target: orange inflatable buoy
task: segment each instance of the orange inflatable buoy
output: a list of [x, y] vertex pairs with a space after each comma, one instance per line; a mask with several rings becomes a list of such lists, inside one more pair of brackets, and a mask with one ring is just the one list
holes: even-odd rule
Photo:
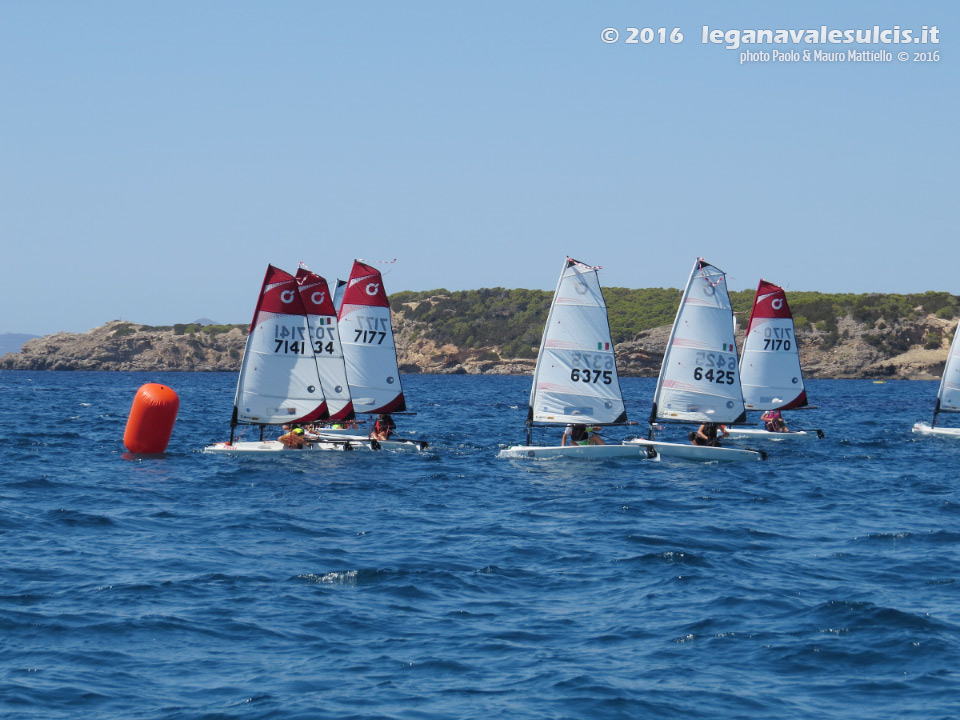
[[132, 404], [123, 439], [124, 444], [129, 451], [135, 453], [161, 453], [165, 451], [172, 433], [179, 407], [179, 399], [175, 391], [168, 387], [154, 383], [148, 383], [139, 388]]

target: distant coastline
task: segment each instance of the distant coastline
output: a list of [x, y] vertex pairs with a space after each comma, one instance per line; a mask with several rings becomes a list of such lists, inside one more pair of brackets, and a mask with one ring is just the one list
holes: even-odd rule
[[[805, 376], [813, 378], [874, 378], [937, 379], [942, 371], [957, 324], [957, 297], [942, 292], [920, 295], [825, 295], [818, 293], [795, 293], [790, 297]], [[451, 374], [528, 374], [532, 372], [551, 292], [495, 289], [457, 292], [399, 293], [391, 297], [400, 372]], [[114, 320], [84, 333], [57, 333], [41, 337], [28, 336], [18, 351], [0, 356], [0, 370], [201, 371], [239, 371], [248, 325], [185, 324], [153, 326]], [[629, 290], [614, 288], [605, 290], [620, 372], [624, 376], [657, 376], [679, 292], [671, 289]], [[731, 293], [735, 306], [743, 319], [738, 335], [740, 343], [753, 292]]]

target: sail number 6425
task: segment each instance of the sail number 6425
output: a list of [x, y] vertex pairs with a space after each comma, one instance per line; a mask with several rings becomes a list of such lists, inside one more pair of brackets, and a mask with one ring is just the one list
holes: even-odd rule
[[698, 381], [705, 380], [719, 384], [734, 384], [735, 380], [735, 373], [731, 370], [726, 371], [710, 369], [704, 370], [704, 368], [697, 366], [694, 370], [694, 379]]

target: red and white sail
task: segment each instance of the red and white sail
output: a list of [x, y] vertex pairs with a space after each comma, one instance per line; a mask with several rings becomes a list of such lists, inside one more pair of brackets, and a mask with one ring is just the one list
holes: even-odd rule
[[367, 413], [400, 412], [406, 408], [401, 383], [391, 321], [389, 302], [383, 286], [381, 272], [357, 259], [345, 288], [338, 316], [341, 342], [346, 366], [346, 372], [355, 411]]
[[596, 268], [587, 266], [568, 257], [564, 263], [549, 313], [537, 359], [530, 399], [528, 418], [534, 422], [601, 424], [626, 422], [627, 418], [617, 372], [613, 343], [605, 304]]
[[327, 282], [323, 277], [301, 267], [296, 274], [299, 293], [305, 309], [311, 344], [330, 420], [344, 420], [353, 418], [354, 414], [339, 335], [336, 315]]
[[792, 314], [782, 288], [764, 280], [760, 280], [747, 328], [740, 365], [741, 381], [745, 407], [749, 410], [783, 410], [801, 407], [808, 404], [804, 386]]
[[305, 309], [294, 276], [270, 265], [267, 269], [248, 336], [240, 373], [235, 401], [235, 422], [257, 424], [278, 424], [326, 419], [328, 412], [318, 373]]
[[739, 375], [730, 301], [724, 273], [701, 258], [697, 260], [688, 280], [668, 342], [656, 388], [650, 421], [711, 422], [728, 424], [745, 419], [744, 405]]

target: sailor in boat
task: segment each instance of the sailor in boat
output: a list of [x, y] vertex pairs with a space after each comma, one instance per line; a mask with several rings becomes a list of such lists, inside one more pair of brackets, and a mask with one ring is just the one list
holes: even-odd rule
[[765, 423], [765, 429], [770, 432], [789, 432], [781, 413], [779, 410], [768, 410], [762, 414], [760, 419]]
[[342, 420], [333, 422], [329, 425], [330, 429], [338, 430], [343, 429], [357, 429], [358, 427], [357, 423], [352, 419], [348, 420]]
[[[285, 446], [292, 449], [301, 449], [310, 445], [304, 436], [304, 430], [298, 427], [289, 430], [288, 432], [278, 438], [278, 441]], [[285, 430], [288, 427], [284, 426]]]
[[373, 429], [369, 435], [370, 439], [381, 441], [387, 441], [396, 428], [396, 424], [390, 415], [382, 412], [375, 421]]
[[696, 432], [690, 432], [688, 436], [693, 445], [721, 447], [720, 439], [728, 437], [729, 434], [724, 425], [716, 423], [702, 423]]
[[571, 445], [605, 445], [604, 441], [599, 435], [599, 428], [595, 427], [588, 428], [583, 424], [570, 424], [566, 426], [562, 438], [561, 445], [566, 447], [569, 438]]

